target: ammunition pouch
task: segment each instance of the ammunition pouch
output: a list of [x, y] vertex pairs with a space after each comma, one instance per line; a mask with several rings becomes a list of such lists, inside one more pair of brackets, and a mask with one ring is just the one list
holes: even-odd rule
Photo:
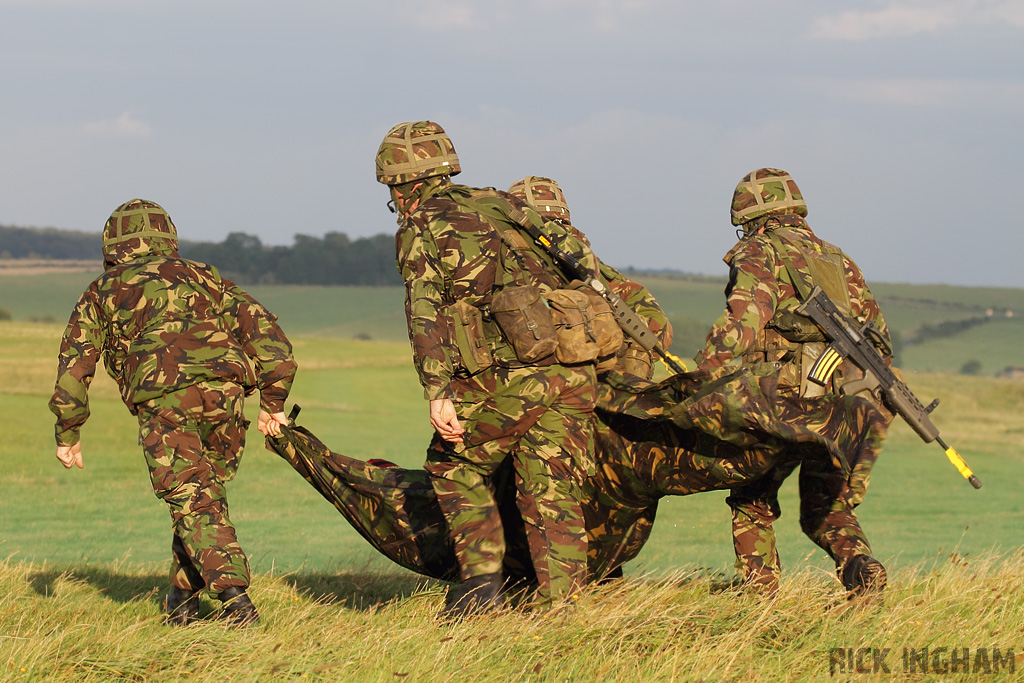
[[494, 294], [491, 305], [491, 313], [505, 337], [512, 346], [519, 361], [528, 364], [533, 364], [555, 353], [558, 343], [551, 313], [538, 288], [532, 285], [521, 285], [504, 288]]
[[613, 368], [616, 362], [615, 354], [621, 349], [624, 337], [606, 300], [585, 283], [577, 281], [570, 284], [573, 289], [556, 289], [545, 295], [550, 307], [558, 341], [556, 357], [561, 364], [576, 364], [597, 361], [599, 372]]
[[574, 364], [592, 362], [598, 357], [598, 347], [592, 325], [594, 319], [589, 299], [583, 291], [567, 289], [556, 289], [547, 293], [546, 298], [550, 307], [557, 340], [556, 357], [561, 364]]
[[475, 374], [495, 364], [489, 341], [482, 310], [461, 299], [449, 308], [454, 325], [455, 340], [461, 357], [463, 368], [470, 374]]
[[570, 286], [586, 294], [590, 301], [593, 316], [591, 326], [598, 348], [598, 361], [597, 372], [603, 372], [609, 370], [617, 364], [616, 355], [624, 347], [625, 336], [608, 301], [590, 286], [583, 281], [574, 281]]
[[796, 393], [801, 385], [801, 344], [787, 340], [775, 328], [767, 327], [758, 333], [757, 340], [753, 347], [744, 354], [743, 359], [745, 364], [756, 363], [766, 363], [774, 365], [779, 369], [778, 386], [780, 390]]
[[[809, 381], [810, 371], [827, 346], [827, 338], [821, 330], [810, 318], [791, 311], [779, 311], [769, 322], [762, 336], [765, 348], [769, 350], [765, 360], [772, 362], [782, 362], [779, 381], [779, 387], [794, 390], [799, 388], [799, 397], [817, 397], [826, 394], [826, 388]], [[780, 356], [779, 351], [785, 351]]]
[[827, 338], [818, 326], [810, 318], [791, 311], [781, 311], [774, 316], [768, 325], [787, 341], [798, 343], [819, 342], [826, 342]]

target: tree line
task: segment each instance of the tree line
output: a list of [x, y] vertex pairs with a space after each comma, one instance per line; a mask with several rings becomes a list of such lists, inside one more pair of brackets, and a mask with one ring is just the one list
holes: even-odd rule
[[[257, 236], [236, 232], [230, 234], [221, 242], [181, 242], [179, 249], [181, 256], [216, 266], [227, 277], [244, 284], [401, 285], [401, 278], [395, 266], [394, 236], [384, 234], [352, 240], [342, 232], [330, 232], [322, 237], [296, 235], [292, 246], [265, 246]], [[100, 234], [96, 233], [48, 229], [8, 227], [0, 226], [0, 259], [98, 260], [102, 257]]]
[[0, 226], [0, 259], [90, 260], [102, 258], [100, 233], [63, 230], [52, 228], [25, 228]]
[[325, 285], [401, 285], [401, 279], [395, 265], [394, 237], [384, 234], [352, 240], [344, 233], [330, 231], [321, 238], [307, 235], [296, 235], [292, 246], [264, 246], [258, 237], [239, 232], [230, 234], [221, 243], [199, 242], [181, 243], [180, 253], [187, 258], [217, 266], [225, 276], [244, 284], [302, 284]]

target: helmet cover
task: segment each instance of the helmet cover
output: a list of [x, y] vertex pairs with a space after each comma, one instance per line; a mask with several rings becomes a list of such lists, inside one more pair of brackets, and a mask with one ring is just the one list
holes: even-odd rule
[[151, 201], [139, 199], [133, 199], [117, 207], [106, 222], [103, 232], [103, 250], [105, 254], [112, 252], [115, 245], [135, 239], [146, 240], [159, 240], [167, 242], [172, 249], [176, 250], [178, 245], [176, 229], [168, 213], [159, 205]]
[[558, 184], [550, 178], [530, 175], [516, 182], [508, 189], [509, 193], [522, 199], [537, 210], [544, 218], [570, 220], [570, 213], [564, 195]]
[[376, 154], [376, 175], [378, 182], [388, 185], [396, 185], [441, 175], [454, 176], [461, 171], [458, 158], [451, 140], [439, 124], [429, 121], [397, 123], [385, 136]]
[[763, 168], [750, 173], [742, 179], [735, 189], [731, 207], [731, 220], [733, 225], [738, 226], [758, 218], [771, 215], [792, 214], [807, 217], [807, 208], [799, 189], [789, 174], [779, 169]]

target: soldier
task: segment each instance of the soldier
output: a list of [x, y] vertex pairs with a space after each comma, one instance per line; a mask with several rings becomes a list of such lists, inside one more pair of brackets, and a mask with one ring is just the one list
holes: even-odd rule
[[130, 412], [138, 417], [143, 448], [156, 496], [167, 503], [173, 524], [171, 588], [164, 605], [167, 624], [187, 625], [199, 618], [198, 593], [205, 588], [225, 605], [220, 617], [233, 625], [248, 625], [259, 618], [247, 591], [250, 570], [228, 515], [225, 486], [237, 470], [245, 439], [244, 395], [259, 387], [261, 404], [257, 426], [265, 435], [276, 435], [287, 421], [283, 409], [296, 369], [290, 344], [272, 314], [231, 281], [222, 278], [215, 268], [179, 257], [176, 229], [167, 213], [154, 202], [134, 199], [116, 208], [102, 231], [105, 272], [83, 293], [72, 314], [61, 343], [56, 383], [49, 409], [56, 414], [57, 457], [67, 468], [83, 466], [80, 432], [89, 415], [88, 392], [100, 355]]
[[[857, 265], [837, 247], [819, 239], [806, 222], [807, 208], [798, 188], [787, 172], [766, 167], [746, 175], [735, 189], [731, 212], [733, 225], [738, 226], [739, 241], [724, 258], [730, 269], [726, 308], [708, 333], [706, 346], [696, 359], [699, 368], [725, 374], [742, 365], [765, 363], [778, 367], [778, 395], [807, 398], [838, 393], [843, 383], [854, 379], [855, 368], [846, 363], [826, 388], [808, 382], [808, 371], [827, 345], [824, 337], [811, 321], [793, 312], [816, 285], [853, 319], [874, 323], [888, 343], [884, 318]], [[871, 556], [871, 549], [853, 510], [864, 496], [871, 462], [858, 462], [854, 475], [846, 478], [838, 468], [820, 460], [804, 460], [800, 471], [801, 526], [805, 533], [834, 559], [843, 586], [853, 594], [885, 588], [886, 573], [882, 564]], [[783, 480], [798, 464], [794, 461], [779, 465], [762, 479], [734, 489], [727, 501], [732, 510], [734, 542], [738, 566], [746, 582], [771, 594], [777, 587], [780, 566], [772, 523], [781, 515], [777, 494]], [[820, 424], [821, 433], [842, 428], [832, 422]], [[887, 423], [893, 416], [882, 408]], [[816, 404], [809, 400], [808, 411]]]
[[[437, 123], [422, 121], [395, 125], [384, 138], [376, 157], [376, 180], [389, 186], [392, 206], [400, 225], [396, 235], [397, 265], [406, 284], [406, 310], [413, 355], [436, 434], [425, 465], [453, 539], [461, 583], [449, 592], [441, 618], [455, 618], [496, 608], [502, 604], [503, 560], [506, 550], [505, 531], [490, 485], [491, 475], [510, 457], [515, 472], [516, 504], [526, 524], [527, 539], [538, 584], [536, 603], [541, 608], [573, 595], [586, 582], [586, 538], [580, 501], [580, 483], [592, 470], [592, 419], [596, 383], [594, 363], [560, 361], [542, 315], [548, 307], [534, 295], [551, 292], [567, 283], [558, 268], [530, 245], [508, 213], [516, 209], [536, 225], [544, 224], [531, 207], [506, 193], [454, 185], [449, 178], [462, 170], [450, 139]], [[584, 243], [569, 244], [596, 273], [596, 261]], [[524, 312], [523, 329], [512, 323], [517, 310]], [[503, 308], [496, 301], [523, 296]], [[557, 236], [568, 244], [576, 241], [568, 233]], [[500, 326], [496, 321], [503, 312], [509, 313]]]
[[[640, 284], [623, 276], [618, 270], [598, 259], [599, 269], [605, 285], [635, 311], [657, 337], [660, 348], [668, 349], [672, 342], [672, 330], [669, 321], [651, 293]], [[568, 231], [581, 242], [589, 246], [589, 241], [584, 234], [570, 223], [570, 213], [564, 194], [559, 185], [550, 178], [530, 175], [514, 183], [509, 188], [509, 193], [522, 199], [536, 209], [543, 218], [557, 224], [563, 229]], [[633, 339], [627, 339], [617, 354], [617, 361], [612, 370], [636, 375], [650, 380], [654, 371], [654, 353], [645, 350]]]

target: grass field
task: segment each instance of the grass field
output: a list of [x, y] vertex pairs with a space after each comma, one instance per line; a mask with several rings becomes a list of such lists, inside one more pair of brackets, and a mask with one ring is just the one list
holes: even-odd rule
[[[385, 562], [284, 462], [261, 447], [256, 430], [230, 495], [232, 515], [256, 573], [254, 592], [264, 614], [264, 624], [240, 635], [214, 624], [177, 631], [159, 626], [159, 597], [164, 590], [169, 529], [166, 510], [152, 495], [134, 424], [105, 375], [93, 385], [93, 416], [84, 431], [85, 471], [66, 472], [53, 457], [52, 416], [47, 410], [62, 322], [25, 322], [29, 318], [63, 321], [91, 273], [0, 278], [1, 306], [13, 312], [14, 322], [0, 322], [0, 404], [5, 432], [0, 451], [0, 651], [3, 680], [443, 680], [451, 676], [473, 680], [826, 680], [834, 648], [891, 648], [889, 668], [900, 670], [902, 648], [970, 647], [1024, 650], [1021, 482], [1024, 472], [1024, 382], [953, 374], [973, 352], [987, 372], [1023, 362], [1020, 317], [1002, 320], [907, 350], [908, 383], [923, 399], [942, 398], [934, 419], [947, 441], [959, 449], [986, 485], [976, 492], [951, 468], [938, 446], [924, 444], [902, 423], [894, 425], [860, 516], [877, 553], [891, 569], [892, 588], [884, 609], [846, 610], [828, 561], [799, 531], [793, 481], [783, 491], [779, 541], [787, 571], [780, 598], [768, 605], [722, 587], [731, 572], [730, 518], [721, 493], [662, 501], [653, 538], [628, 568], [626, 586], [588, 594], [577, 611], [546, 617], [511, 614], [450, 627], [432, 621], [444, 588]], [[300, 421], [335, 449], [360, 458], [383, 457], [407, 466], [420, 466], [429, 434], [424, 403], [410, 363], [398, 289], [268, 287], [251, 289], [278, 314], [294, 340], [301, 368], [292, 398], [304, 407]], [[892, 325], [947, 320], [992, 304], [1024, 310], [1024, 292], [956, 289], [943, 304], [944, 287], [905, 290], [893, 285], [894, 309], [919, 299], [915, 313], [890, 316]], [[648, 284], [673, 318], [713, 319], [721, 304], [721, 282], [658, 277]], [[1006, 666], [984, 680], [1014, 680]]]

